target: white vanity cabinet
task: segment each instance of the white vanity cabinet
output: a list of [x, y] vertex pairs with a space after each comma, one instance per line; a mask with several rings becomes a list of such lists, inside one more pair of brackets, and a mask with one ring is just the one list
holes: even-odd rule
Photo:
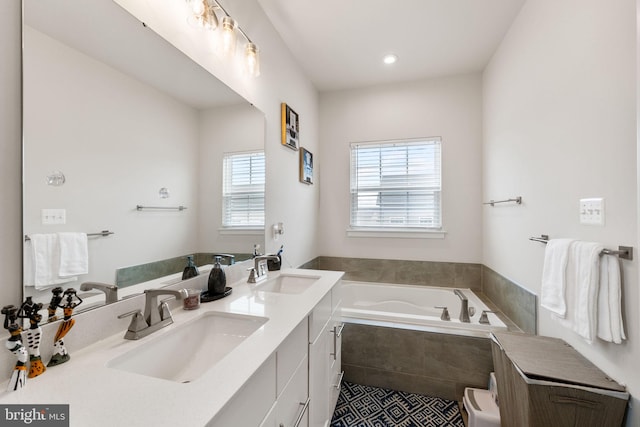
[[276, 352], [276, 391], [277, 399], [260, 427], [308, 427], [308, 409], [309, 405], [308, 384], [308, 320], [306, 317], [283, 342]]
[[341, 338], [338, 332], [340, 297], [340, 281], [320, 302], [314, 309], [309, 317], [309, 395], [310, 399], [309, 414], [309, 427], [325, 427], [330, 423], [339, 391]]

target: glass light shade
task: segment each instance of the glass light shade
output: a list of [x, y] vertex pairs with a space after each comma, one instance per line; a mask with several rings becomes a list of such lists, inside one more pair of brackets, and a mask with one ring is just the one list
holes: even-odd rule
[[246, 68], [248, 75], [254, 77], [258, 77], [260, 74], [259, 51], [258, 47], [254, 43], [248, 42], [245, 46], [245, 54]]
[[236, 40], [237, 36], [236, 34], [237, 22], [229, 16], [224, 16], [222, 22], [222, 48], [224, 56], [231, 56], [235, 53], [236, 45]]
[[191, 13], [188, 18], [188, 23], [194, 27], [210, 30], [215, 30], [218, 26], [219, 22], [215, 11], [215, 7], [213, 2], [209, 0], [187, 0], [196, 5], [197, 6], [191, 7]]

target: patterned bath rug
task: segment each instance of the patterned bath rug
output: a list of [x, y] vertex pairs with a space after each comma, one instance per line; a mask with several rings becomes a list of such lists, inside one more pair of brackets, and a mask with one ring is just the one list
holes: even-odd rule
[[464, 425], [457, 402], [434, 397], [355, 384], [343, 381], [340, 393], [330, 427], [464, 427]]

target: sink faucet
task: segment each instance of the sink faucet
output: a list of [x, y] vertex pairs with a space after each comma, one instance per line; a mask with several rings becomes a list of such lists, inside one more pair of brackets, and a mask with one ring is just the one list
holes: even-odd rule
[[468, 303], [468, 300], [461, 290], [455, 288], [454, 292], [461, 300], [461, 307], [459, 319], [461, 321], [459, 322], [470, 323]]
[[93, 289], [99, 290], [105, 293], [105, 303], [110, 304], [118, 301], [117, 292], [118, 288], [114, 285], [107, 284], [95, 282], [83, 282], [80, 288], [83, 291], [89, 291]]
[[123, 318], [132, 314], [133, 317], [124, 338], [134, 340], [140, 339], [174, 322], [167, 302], [163, 301], [158, 305], [158, 296], [165, 295], [174, 295], [176, 299], [180, 300], [188, 296], [186, 289], [175, 290], [163, 289], [149, 289], [144, 291], [145, 297], [144, 316], [140, 310], [136, 310], [118, 316], [118, 318]]
[[254, 257], [254, 268], [252, 268], [248, 279], [248, 283], [257, 283], [265, 279], [266, 279], [268, 269], [267, 264], [267, 260], [280, 261], [278, 257], [274, 255], [262, 255]]

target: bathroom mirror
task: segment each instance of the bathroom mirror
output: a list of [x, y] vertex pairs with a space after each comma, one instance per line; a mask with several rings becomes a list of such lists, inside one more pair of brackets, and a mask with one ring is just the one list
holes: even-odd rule
[[[80, 263], [88, 259], [88, 273], [76, 275], [77, 280], [58, 284], [64, 289], [71, 287], [79, 290], [82, 282], [119, 283], [119, 291], [141, 280], [138, 274], [155, 274], [173, 260], [172, 271], [184, 269], [187, 254], [196, 254], [200, 264], [209, 263], [212, 253], [252, 254], [255, 243], [264, 247], [264, 225], [231, 230], [222, 226], [222, 154], [264, 151], [265, 115], [111, 0], [59, 0], [53, 1], [23, 0], [23, 229], [25, 236], [66, 232], [96, 234], [87, 239], [88, 258], [79, 255]], [[50, 271], [34, 268], [32, 240], [25, 237], [23, 294], [46, 304], [51, 298], [51, 279], [44, 285], [34, 286], [37, 274], [39, 284]], [[94, 292], [104, 303], [104, 294]], [[55, 270], [58, 264], [54, 261], [49, 270]]]

